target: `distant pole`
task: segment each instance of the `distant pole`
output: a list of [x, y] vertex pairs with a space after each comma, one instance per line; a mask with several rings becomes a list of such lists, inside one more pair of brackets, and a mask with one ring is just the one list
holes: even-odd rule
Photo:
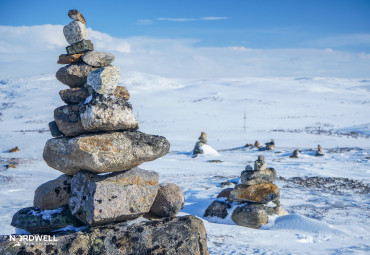
[[246, 112], [244, 112], [244, 119], [243, 117], [244, 121], [244, 132], [246, 132]]

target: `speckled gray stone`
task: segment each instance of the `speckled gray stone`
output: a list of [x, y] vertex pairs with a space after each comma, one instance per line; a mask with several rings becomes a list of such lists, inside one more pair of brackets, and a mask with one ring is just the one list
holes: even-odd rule
[[83, 56], [82, 59], [85, 63], [91, 66], [98, 67], [104, 67], [109, 65], [113, 62], [115, 58], [113, 54], [103, 52], [95, 51], [90, 51]]
[[139, 168], [135, 168], [127, 171], [100, 176], [98, 175], [86, 172], [81, 172], [74, 176], [71, 183], [71, 196], [69, 200], [69, 207], [73, 215], [86, 224], [91, 225], [95, 225], [126, 220], [136, 218], [146, 213], [148, 213], [158, 191], [158, 174], [152, 171], [147, 171]]
[[85, 25], [82, 22], [78, 21], [73, 21], [71, 22], [65, 26], [64, 25], [63, 31], [65, 38], [70, 45], [74, 44], [85, 39], [88, 33], [88, 32]]
[[108, 67], [100, 68], [90, 73], [87, 78], [87, 82], [85, 86], [89, 91], [90, 94], [94, 91], [100, 94], [107, 94], [105, 95], [113, 94], [120, 80], [121, 75], [120, 72], [120, 68], [117, 66], [106, 66]]
[[244, 204], [244, 205], [236, 207], [233, 212], [231, 217], [234, 222], [238, 225], [239, 225], [251, 228], [255, 228], [257, 229], [261, 227], [261, 225], [266, 224], [268, 221], [268, 216], [263, 205], [250, 203], [249, 203]]
[[69, 175], [74, 175], [83, 170], [85, 170], [96, 173], [116, 172], [133, 168], [145, 162], [151, 161], [163, 156], [169, 151], [170, 145], [166, 138], [159, 136], [145, 134], [137, 131], [134, 132], [127, 131], [123, 132], [112, 132], [97, 134], [84, 135], [71, 138], [55, 138], [48, 140], [44, 148], [43, 157], [47, 164], [51, 167]]
[[253, 171], [255, 170], [246, 170], [241, 172], [241, 183], [249, 185], [262, 184], [267, 183], [271, 183], [275, 181], [276, 181], [276, 173], [275, 169], [271, 168], [267, 168], [263, 170]]

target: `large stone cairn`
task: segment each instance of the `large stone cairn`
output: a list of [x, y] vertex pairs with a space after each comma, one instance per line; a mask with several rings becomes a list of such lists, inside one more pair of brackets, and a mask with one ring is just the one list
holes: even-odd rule
[[[83, 16], [76, 10], [71, 10], [68, 15], [74, 20], [63, 28], [63, 32], [68, 43], [67, 54], [60, 55], [58, 64], [68, 64], [57, 71], [56, 78], [70, 88], [59, 91], [60, 97], [67, 104], [54, 110], [55, 121], [49, 123], [51, 133], [54, 138], [47, 141], [43, 154], [44, 159], [49, 166], [64, 173], [59, 177], [41, 185], [35, 190], [34, 206], [22, 209], [13, 216], [12, 226], [26, 230], [31, 233], [48, 233], [71, 225], [75, 227], [88, 226], [81, 235], [64, 234], [57, 248], [58, 254], [90, 254], [98, 248], [98, 254], [118, 254], [125, 250], [124, 254], [150, 254], [158, 252], [162, 254], [208, 254], [205, 229], [202, 222], [193, 216], [173, 218], [184, 206], [184, 197], [180, 187], [175, 184], [158, 185], [159, 178], [158, 173], [141, 169], [136, 167], [145, 162], [151, 161], [163, 156], [169, 151], [170, 144], [165, 137], [146, 134], [138, 131], [139, 125], [133, 113], [131, 104], [127, 101], [130, 96], [126, 88], [118, 85], [120, 78], [120, 67], [111, 65], [114, 59], [112, 54], [94, 51], [92, 42], [85, 39], [87, 35], [86, 22]], [[101, 242], [99, 247], [80, 241], [97, 238], [96, 232], [111, 238], [109, 242]], [[124, 223], [144, 215], [151, 223]], [[0, 253], [9, 251], [4, 245], [0, 246]], [[27, 251], [33, 252], [36, 247], [26, 247]], [[110, 227], [100, 227], [101, 224], [115, 224]], [[75, 239], [77, 247], [70, 246]], [[130, 245], [135, 238], [136, 245]], [[19, 246], [15, 249], [25, 249]], [[79, 247], [83, 250], [73, 250]], [[148, 235], [155, 235], [148, 239]]]
[[275, 169], [266, 167], [265, 157], [260, 155], [254, 164], [254, 169], [249, 165], [247, 165], [245, 170], [241, 172], [240, 183], [233, 188], [229, 188], [222, 191], [218, 196], [219, 199], [212, 202], [205, 212], [204, 217], [213, 217], [226, 218], [228, 215], [228, 209], [235, 207], [230, 218], [238, 225], [253, 228], [259, 228], [268, 222], [268, 215], [272, 215], [276, 214], [280, 216], [288, 214], [280, 205], [280, 193], [278, 187], [273, 183], [276, 179], [276, 173]]

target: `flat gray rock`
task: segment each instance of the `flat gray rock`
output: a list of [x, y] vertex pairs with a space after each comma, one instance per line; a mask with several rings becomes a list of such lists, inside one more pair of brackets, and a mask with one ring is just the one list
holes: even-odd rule
[[65, 38], [70, 45], [74, 44], [81, 41], [85, 39], [88, 33], [85, 24], [79, 21], [73, 21], [71, 22], [65, 26], [64, 25], [63, 31]]
[[42, 210], [51, 210], [56, 209], [64, 205], [67, 205], [69, 200], [71, 190], [70, 183], [71, 185], [72, 176], [66, 175], [64, 174], [55, 179], [42, 184], [35, 190], [34, 201], [34, 206]]
[[271, 183], [275, 181], [276, 181], [276, 173], [275, 169], [271, 168], [267, 168], [263, 170], [253, 171], [255, 170], [245, 170], [241, 172], [241, 182], [244, 184], [249, 185], [262, 184]]
[[82, 87], [84, 86], [87, 80], [88, 75], [94, 70], [97, 69], [84, 63], [78, 63], [76, 64], [71, 64], [63, 67], [58, 70], [56, 74], [56, 78], [61, 82], [71, 88]]
[[111, 132], [99, 134], [84, 135], [71, 138], [54, 138], [47, 141], [44, 149], [43, 158], [49, 166], [66, 174], [74, 175], [83, 170], [86, 170], [95, 173], [117, 172], [130, 169], [139, 165], [145, 162], [154, 160], [165, 155], [169, 151], [170, 145], [166, 138], [159, 136], [145, 134], [137, 131], [134, 132], [127, 131], [123, 132]]
[[87, 82], [85, 86], [89, 91], [90, 94], [92, 94], [94, 90], [96, 93], [108, 95], [113, 94], [119, 83], [121, 76], [120, 72], [120, 68], [117, 66], [109, 66], [101, 68], [95, 70], [89, 74], [87, 78]]
[[206, 230], [202, 221], [194, 216], [190, 215], [187, 216], [161, 219], [150, 221], [144, 221], [137, 223], [130, 223], [126, 222], [109, 224], [101, 226], [92, 227], [77, 233], [60, 233], [56, 235], [58, 241], [53, 245], [46, 245], [36, 242], [36, 245], [28, 246], [21, 242], [21, 246], [14, 246], [17, 242], [9, 240], [9, 236], [4, 237], [7, 241], [0, 242], [0, 254], [51, 254], [65, 255], [78, 254], [84, 255], [91, 254], [105, 254], [109, 255], [122, 254], [134, 254], [138, 255], [142, 254], [183, 255], [208, 255], [207, 240]]
[[148, 171], [137, 168], [126, 171], [101, 176], [87, 172], [81, 172], [74, 176], [71, 183], [71, 196], [69, 200], [69, 207], [73, 215], [86, 224], [91, 225], [96, 225], [106, 223], [117, 222], [136, 218], [144, 214], [148, 213], [155, 198], [158, 190], [158, 174], [152, 171]]
[[76, 227], [83, 226], [83, 223], [78, 220], [71, 213], [67, 205], [54, 210], [45, 210], [43, 211], [35, 207], [31, 207], [25, 208], [20, 210], [13, 216], [11, 224], [14, 227], [26, 230], [27, 231], [32, 234], [36, 233], [45, 234], [71, 225]]
[[67, 54], [70, 55], [76, 54], [85, 53], [89, 51], [93, 51], [94, 49], [93, 45], [90, 40], [83, 40], [81, 41], [66, 47]]
[[115, 58], [113, 54], [103, 52], [95, 51], [90, 51], [83, 56], [82, 59], [85, 63], [91, 66], [98, 67], [104, 67], [109, 65], [113, 62]]
[[185, 202], [184, 196], [182, 191], [180, 187], [173, 183], [164, 184], [160, 185], [157, 195], [153, 204], [150, 211], [158, 216], [163, 217], [172, 217], [177, 215], [183, 207]]

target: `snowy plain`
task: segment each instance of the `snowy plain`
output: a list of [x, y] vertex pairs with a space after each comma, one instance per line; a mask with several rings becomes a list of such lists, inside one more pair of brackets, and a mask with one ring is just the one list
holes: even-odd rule
[[[159, 172], [161, 182], [172, 182], [181, 186], [186, 198], [186, 203], [180, 215], [193, 214], [202, 219], [206, 227], [210, 254], [370, 254], [370, 202], [369, 198], [370, 166], [370, 80], [356, 79], [307, 77], [211, 79], [173, 79], [136, 72], [124, 72], [120, 84], [126, 86], [131, 94], [131, 102], [142, 132], [165, 136], [171, 143], [170, 153], [154, 162], [143, 163], [142, 168]], [[53, 120], [53, 110], [63, 104], [57, 93], [66, 87], [56, 80], [53, 73], [36, 76], [0, 80], [0, 234], [10, 234], [16, 232], [10, 223], [13, 214], [21, 208], [32, 206], [34, 191], [40, 184], [57, 177], [62, 173], [48, 167], [42, 158], [43, 146], [51, 136], [48, 130], [48, 122]], [[203, 217], [204, 211], [222, 189], [221, 182], [237, 179], [247, 164], [252, 164], [259, 155], [265, 155], [267, 166], [275, 168], [279, 177], [276, 183], [280, 188], [281, 204], [291, 215], [270, 218], [269, 223], [258, 230], [234, 225], [228, 217], [224, 221]], [[202, 130], [208, 133], [208, 145], [219, 151], [220, 155], [191, 158], [191, 152]], [[257, 140], [262, 144], [275, 139], [276, 149], [272, 151], [261, 151], [242, 147]], [[315, 177], [332, 177], [335, 183], [317, 183]], [[315, 157], [315, 150], [318, 144], [324, 147], [325, 157]], [[295, 159], [289, 157], [295, 148], [301, 150], [300, 157]], [[7, 151], [17, 145], [21, 151], [13, 154]], [[17, 168], [4, 168], [10, 162], [17, 162]], [[220, 159], [222, 163], [209, 163], [213, 159]]]

